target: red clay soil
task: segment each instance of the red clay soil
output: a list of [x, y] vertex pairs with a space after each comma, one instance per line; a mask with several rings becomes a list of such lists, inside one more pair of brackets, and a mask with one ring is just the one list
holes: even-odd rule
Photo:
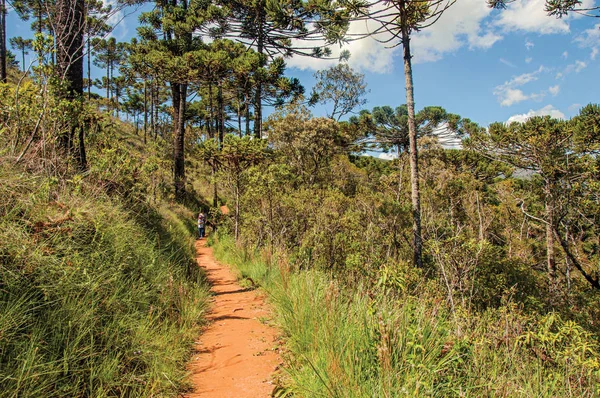
[[189, 367], [194, 388], [194, 392], [185, 396], [189, 398], [202, 397], [213, 397], [217, 398], [270, 397], [274, 388], [272, 376], [280, 361], [275, 349], [277, 345], [277, 333], [275, 329], [266, 325], [260, 321], [271, 317], [263, 298], [257, 291], [244, 290], [236, 281], [236, 277], [229, 268], [216, 262], [211, 248], [205, 246], [205, 238], [196, 242], [197, 258], [198, 264], [206, 271], [213, 295], [212, 309], [208, 316], [209, 325], [199, 339], [197, 343], [198, 352], [194, 354]]

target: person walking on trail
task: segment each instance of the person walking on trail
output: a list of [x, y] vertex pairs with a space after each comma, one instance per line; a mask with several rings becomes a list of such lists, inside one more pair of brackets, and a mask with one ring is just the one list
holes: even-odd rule
[[198, 228], [199, 238], [201, 238], [205, 237], [205, 231], [206, 219], [206, 215], [202, 212], [200, 212], [198, 216]]

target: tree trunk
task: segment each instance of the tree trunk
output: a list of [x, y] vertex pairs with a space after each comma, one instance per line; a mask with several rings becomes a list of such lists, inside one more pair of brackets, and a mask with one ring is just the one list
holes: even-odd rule
[[418, 268], [422, 268], [422, 246], [420, 197], [418, 162], [417, 131], [416, 130], [414, 96], [410, 44], [410, 36], [407, 25], [407, 16], [404, 11], [401, 18], [405, 21], [401, 21], [402, 27], [402, 36], [404, 67], [406, 90], [406, 99], [408, 114], [409, 140], [410, 154], [411, 178], [411, 191], [413, 222], [413, 245], [414, 263]]
[[185, 178], [184, 155], [185, 123], [185, 114], [187, 94], [187, 84], [171, 83], [173, 108], [174, 142], [174, 178], [175, 196], [177, 200], [183, 199], [185, 192]]
[[552, 188], [547, 184], [545, 188], [546, 199], [545, 200], [546, 229], [547, 263], [547, 269], [551, 285], [553, 285], [556, 277], [556, 271], [554, 241], [554, 205], [552, 197]]
[[235, 188], [235, 238], [236, 242], [238, 241], [239, 237], [239, 216], [240, 206], [239, 202], [240, 192], [240, 188], [239, 173], [236, 177]]
[[91, 42], [89, 33], [88, 32], [87, 41], [87, 50], [88, 54], [87, 59], [87, 71], [88, 85], [87, 89], [88, 93], [88, 101], [91, 100], [91, 48]]
[[218, 88], [217, 98], [218, 110], [218, 130], [219, 148], [223, 147], [224, 133], [224, 104], [222, 87], [222, 83], [219, 81]]
[[144, 106], [143, 110], [144, 114], [143, 124], [144, 134], [144, 144], [147, 144], [147, 131], [148, 113], [147, 86], [147, 81], [145, 77], [144, 80], [143, 86], [144, 94]]
[[7, 80], [7, 58], [6, 35], [6, 5], [5, 0], [1, 0], [0, 5], [0, 82], [4, 84]]
[[248, 93], [247, 91], [245, 94], [245, 120], [246, 124], [245, 129], [245, 133], [246, 135], [250, 135], [250, 103]]
[[[257, 41], [257, 49], [260, 59], [260, 67], [264, 67], [266, 63], [264, 59], [264, 35], [265, 13], [264, 11], [265, 7], [265, 1], [261, 0], [257, 8], [257, 30], [258, 34]], [[254, 116], [254, 134], [256, 138], [262, 138], [262, 89], [263, 82], [259, 79], [256, 83], [256, 87], [254, 109], [255, 113]]]
[[[84, 19], [84, 0], [57, 0], [57, 9], [55, 38], [56, 44], [56, 63], [58, 76], [64, 82], [64, 98], [70, 101], [81, 99], [83, 92], [83, 36], [85, 24]], [[71, 152], [73, 139], [76, 130], [80, 129], [80, 148], [78, 156], [79, 165], [82, 169], [86, 168], [83, 127], [79, 125], [79, 112], [75, 106], [74, 114], [69, 115], [69, 126], [66, 133], [59, 140], [60, 145]]]
[[238, 135], [241, 139], [242, 135], [242, 131], [241, 112], [241, 98], [239, 92], [238, 93], [237, 108], [238, 128]]

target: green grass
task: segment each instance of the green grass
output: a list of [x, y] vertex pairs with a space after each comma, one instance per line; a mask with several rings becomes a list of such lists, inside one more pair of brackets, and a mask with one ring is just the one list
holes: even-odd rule
[[[599, 395], [600, 367], [598, 360], [598, 346], [594, 337], [573, 323], [562, 321], [558, 316], [534, 317], [521, 313], [516, 305], [480, 313], [451, 312], [443, 297], [438, 294], [432, 282], [422, 281], [420, 291], [403, 294], [386, 294], [374, 287], [345, 285], [326, 274], [315, 270], [290, 272], [283, 257], [268, 260], [237, 247], [230, 237], [222, 236], [214, 243], [216, 257], [221, 261], [234, 265], [242, 278], [251, 278], [267, 292], [276, 311], [278, 324], [285, 336], [285, 364], [280, 395], [307, 397], [591, 397]], [[415, 275], [409, 275], [403, 280], [414, 279]]]
[[126, 203], [117, 197], [109, 197], [92, 184], [79, 181], [61, 185], [53, 178], [38, 176], [2, 165], [0, 174], [0, 397], [147, 397], [174, 396], [187, 388], [185, 365], [202, 322], [208, 295], [204, 279], [194, 261], [194, 227], [187, 220], [192, 213], [179, 206], [154, 208], [142, 202]]

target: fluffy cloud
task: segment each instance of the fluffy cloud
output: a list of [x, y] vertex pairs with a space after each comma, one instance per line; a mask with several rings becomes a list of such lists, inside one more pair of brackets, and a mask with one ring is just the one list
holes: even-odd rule
[[[499, 12], [499, 16], [494, 25], [506, 31], [518, 31], [533, 32], [542, 34], [565, 33], [570, 32], [569, 22], [574, 19], [582, 17], [576, 13], [572, 13], [565, 17], [560, 19], [548, 15], [545, 11], [545, 0], [521, 0], [510, 3], [506, 9]], [[588, 8], [594, 5], [594, 0], [583, 0], [581, 4], [581, 8]]]
[[526, 63], [528, 64], [532, 62], [533, 58], [531, 57], [527, 57], [525, 60]]
[[565, 68], [564, 73], [564, 74], [568, 74], [573, 72], [578, 73], [587, 67], [587, 65], [584, 61], [577, 60], [574, 64], [570, 64]]
[[566, 51], [564, 51], [562, 55], [563, 58], [566, 59], [568, 58], [568, 52]]
[[507, 123], [516, 122], [524, 122], [528, 119], [535, 116], [543, 116], [548, 115], [554, 118], [563, 119], [565, 118], [565, 115], [559, 110], [555, 108], [551, 105], [549, 105], [537, 110], [531, 110], [524, 114], [519, 114], [511, 116], [507, 121]]
[[590, 59], [595, 60], [599, 52], [600, 34], [600, 24], [596, 24], [593, 28], [586, 30], [581, 34], [575, 38], [575, 42], [582, 48], [591, 48]]
[[[445, 55], [466, 46], [470, 49], [487, 49], [503, 38], [488, 26], [484, 26], [484, 21], [492, 11], [483, 0], [461, 0], [450, 7], [435, 24], [414, 34], [411, 43], [415, 63], [431, 62], [439, 60]], [[400, 47], [389, 49], [390, 44], [396, 44], [397, 40], [387, 45], [378, 41], [384, 41], [392, 36], [388, 33], [380, 33], [377, 40], [370, 37], [345, 43], [342, 47], [333, 46], [332, 51], [332, 58], [337, 58], [342, 50], [348, 50], [351, 54], [349, 64], [356, 69], [382, 73], [390, 72], [393, 68], [393, 56], [401, 51]], [[288, 66], [303, 69], [322, 69], [336, 63], [337, 59], [323, 60], [299, 56], [295, 56], [287, 61]], [[351, 22], [348, 32], [356, 38], [378, 29], [379, 25], [375, 20]], [[316, 45], [313, 40], [306, 45]], [[296, 44], [303, 44], [300, 40]]]
[[552, 96], [557, 96], [560, 90], [560, 86], [558, 85], [554, 85], [556, 86], [550, 86], [548, 90]]
[[494, 90], [494, 94], [496, 95], [501, 106], [508, 106], [527, 100], [542, 100], [546, 94], [544, 91], [537, 93], [525, 94], [519, 87], [531, 82], [538, 80], [538, 75], [547, 70], [544, 66], [540, 66], [537, 70], [529, 73], [525, 73], [514, 77], [501, 85], [497, 86]]
[[379, 159], [390, 160], [396, 159], [397, 157], [396, 153], [380, 153], [378, 157]]

